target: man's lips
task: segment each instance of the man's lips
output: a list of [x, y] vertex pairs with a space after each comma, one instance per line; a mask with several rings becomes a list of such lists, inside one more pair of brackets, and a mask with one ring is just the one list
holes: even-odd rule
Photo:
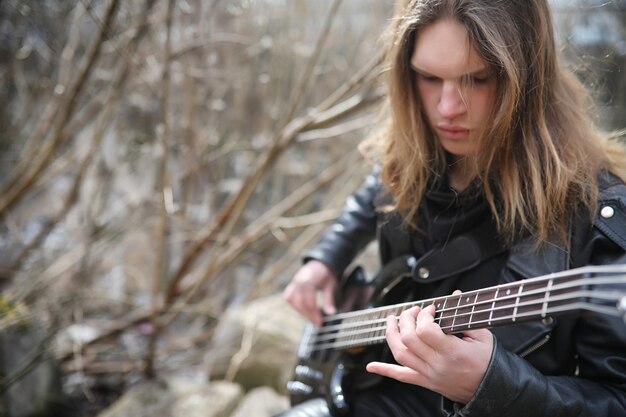
[[454, 125], [437, 125], [437, 129], [440, 133], [442, 135], [447, 138], [454, 139], [463, 139], [468, 138], [470, 130], [466, 127]]

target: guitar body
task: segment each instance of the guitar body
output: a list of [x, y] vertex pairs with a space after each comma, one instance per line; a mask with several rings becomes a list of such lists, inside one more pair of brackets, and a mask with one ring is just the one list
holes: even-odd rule
[[[367, 372], [364, 367], [371, 361], [390, 360], [391, 355], [386, 344], [380, 343], [355, 348], [341, 349], [334, 348], [310, 350], [310, 346], [317, 344], [318, 330], [309, 323], [302, 338], [298, 352], [298, 363], [294, 371], [294, 375], [287, 387], [290, 394], [291, 405], [296, 405], [310, 399], [324, 397], [336, 415], [346, 414], [351, 396], [355, 393], [373, 387], [381, 381], [382, 377]], [[366, 282], [362, 270], [358, 267], [345, 279], [340, 291], [342, 295], [337, 298], [343, 301], [348, 299], [347, 303], [351, 310], [360, 310], [410, 301], [413, 295], [413, 281], [405, 258], [401, 260], [393, 268], [386, 268], [385, 274], [380, 273], [370, 282]], [[341, 326], [341, 320], [325, 322], [324, 327]]]

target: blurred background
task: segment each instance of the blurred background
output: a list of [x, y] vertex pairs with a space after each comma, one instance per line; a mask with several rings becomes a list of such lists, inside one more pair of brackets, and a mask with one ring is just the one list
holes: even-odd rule
[[[295, 361], [294, 351], [303, 323], [283, 302], [280, 293], [300, 263], [300, 256], [314, 242], [370, 168], [356, 148], [375, 128], [384, 91], [380, 78], [381, 34], [402, 0], [0, 0], [0, 400], [0, 415], [12, 417], [38, 415], [202, 415], [206, 416], [269, 415], [287, 406], [284, 387]], [[599, 123], [607, 129], [625, 128], [626, 0], [552, 0], [557, 34], [564, 56], [599, 101]], [[375, 247], [358, 260], [374, 271], [376, 267]]]

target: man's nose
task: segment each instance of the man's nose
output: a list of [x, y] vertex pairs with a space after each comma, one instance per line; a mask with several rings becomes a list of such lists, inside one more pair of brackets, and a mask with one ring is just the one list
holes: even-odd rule
[[463, 114], [467, 111], [467, 107], [465, 99], [457, 83], [443, 81], [440, 99], [438, 105], [438, 110], [441, 116], [446, 119], [453, 119], [458, 116]]

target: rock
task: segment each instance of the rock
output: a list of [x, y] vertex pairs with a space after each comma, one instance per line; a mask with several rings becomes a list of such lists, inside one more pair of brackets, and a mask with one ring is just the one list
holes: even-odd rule
[[247, 394], [231, 416], [232, 417], [248, 417], [252, 416], [259, 417], [271, 417], [289, 408], [289, 401], [287, 397], [279, 395], [276, 391], [269, 387], [261, 387], [252, 390]]
[[117, 402], [97, 416], [100, 417], [229, 417], [242, 398], [242, 390], [238, 385], [223, 381], [208, 383], [199, 383], [195, 381], [184, 380], [179, 378], [173, 378], [167, 381], [153, 381], [143, 382], [132, 387]]
[[304, 326], [305, 322], [283, 299], [281, 295], [276, 295], [261, 299], [226, 313], [216, 328], [206, 359], [211, 379], [225, 379], [240, 383], [246, 391], [261, 386], [269, 386], [281, 393], [285, 393], [286, 382], [292, 377], [293, 369], [296, 363], [296, 351]]
[[240, 401], [243, 394], [240, 386], [235, 384], [223, 381], [214, 382], [198, 387], [197, 384], [181, 381], [177, 381], [170, 386], [178, 399], [172, 408], [171, 417], [177, 417], [181, 416], [190, 417], [226, 417], [230, 416], [232, 412]]
[[123, 396], [114, 403], [109, 408], [98, 415], [100, 417], [108, 417], [129, 416], [138, 417], [142, 416], [165, 417], [169, 406], [174, 402], [173, 398], [168, 389], [166, 384], [153, 381], [140, 383], [127, 390]]

